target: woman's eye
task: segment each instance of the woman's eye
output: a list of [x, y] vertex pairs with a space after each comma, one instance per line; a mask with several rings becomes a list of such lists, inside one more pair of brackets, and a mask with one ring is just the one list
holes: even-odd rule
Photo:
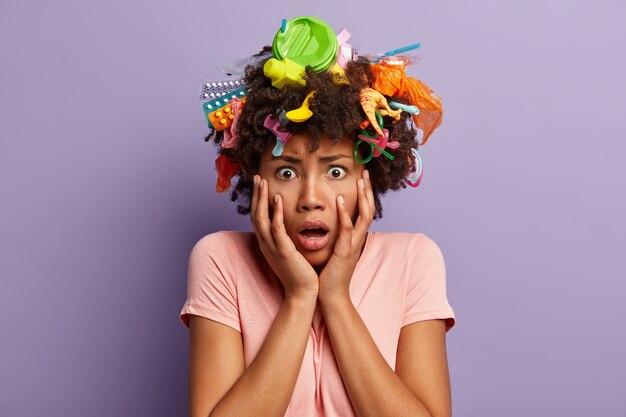
[[280, 179], [290, 179], [294, 177], [295, 177], [295, 172], [293, 169], [285, 167], [286, 168], [280, 168], [277, 172], [277, 177]]
[[336, 166], [329, 168], [328, 174], [331, 178], [336, 179], [340, 179], [344, 178], [347, 174], [346, 170], [342, 167]]

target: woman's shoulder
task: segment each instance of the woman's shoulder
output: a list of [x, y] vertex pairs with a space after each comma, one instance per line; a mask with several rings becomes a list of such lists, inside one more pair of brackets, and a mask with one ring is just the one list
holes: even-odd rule
[[409, 244], [412, 245], [427, 245], [435, 243], [431, 237], [422, 232], [372, 232], [373, 237], [373, 241], [386, 246], [391, 245], [395, 246], [399, 245], [401, 246]]
[[422, 232], [373, 232], [372, 244], [379, 250], [401, 251], [401, 253], [411, 253], [418, 255], [433, 251], [438, 251], [439, 247], [435, 241], [428, 235]]
[[254, 233], [250, 232], [234, 231], [217, 231], [208, 234], [199, 239], [195, 244], [192, 250], [194, 252], [202, 252], [207, 254], [228, 253], [230, 254], [241, 253], [242, 249], [249, 247], [252, 243], [254, 238]]

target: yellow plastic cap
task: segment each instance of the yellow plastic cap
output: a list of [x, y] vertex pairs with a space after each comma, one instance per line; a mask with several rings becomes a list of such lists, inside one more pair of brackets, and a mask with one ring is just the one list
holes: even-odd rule
[[304, 67], [288, 59], [284, 59], [280, 61], [274, 58], [270, 58], [264, 65], [263, 69], [266, 76], [272, 80], [272, 85], [280, 90], [285, 84], [294, 84], [304, 86], [305, 82], [303, 78], [304, 72]]

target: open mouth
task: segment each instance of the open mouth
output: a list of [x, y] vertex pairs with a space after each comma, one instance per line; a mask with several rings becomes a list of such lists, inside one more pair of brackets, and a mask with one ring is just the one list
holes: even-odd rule
[[321, 222], [306, 222], [300, 229], [297, 236], [300, 243], [306, 250], [317, 250], [323, 248], [328, 242], [329, 233], [327, 227]]
[[325, 229], [321, 228], [310, 228], [302, 230], [299, 233], [305, 236], [306, 238], [310, 239], [314, 239], [319, 238], [324, 236], [328, 233]]

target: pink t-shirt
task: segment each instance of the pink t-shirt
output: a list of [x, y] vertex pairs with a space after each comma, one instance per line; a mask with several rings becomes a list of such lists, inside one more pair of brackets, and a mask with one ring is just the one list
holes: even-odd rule
[[[415, 322], [432, 319], [446, 319], [446, 332], [455, 324], [455, 317], [446, 295], [446, 277], [444, 259], [438, 245], [425, 234], [369, 232], [366, 243], [351, 280], [350, 289], [351, 299], [385, 360], [394, 370], [399, 333], [402, 327]], [[254, 233], [225, 231], [207, 235], [198, 241], [190, 254], [188, 276], [188, 296], [179, 316], [185, 326], [189, 326], [189, 314], [201, 316], [227, 325], [242, 333], [246, 368], [250, 364], [259, 350], [282, 303], [282, 285], [260, 251]], [[301, 369], [285, 416], [302, 417], [326, 416], [330, 417], [355, 415], [337, 366], [326, 326], [318, 306], [314, 318]]]

